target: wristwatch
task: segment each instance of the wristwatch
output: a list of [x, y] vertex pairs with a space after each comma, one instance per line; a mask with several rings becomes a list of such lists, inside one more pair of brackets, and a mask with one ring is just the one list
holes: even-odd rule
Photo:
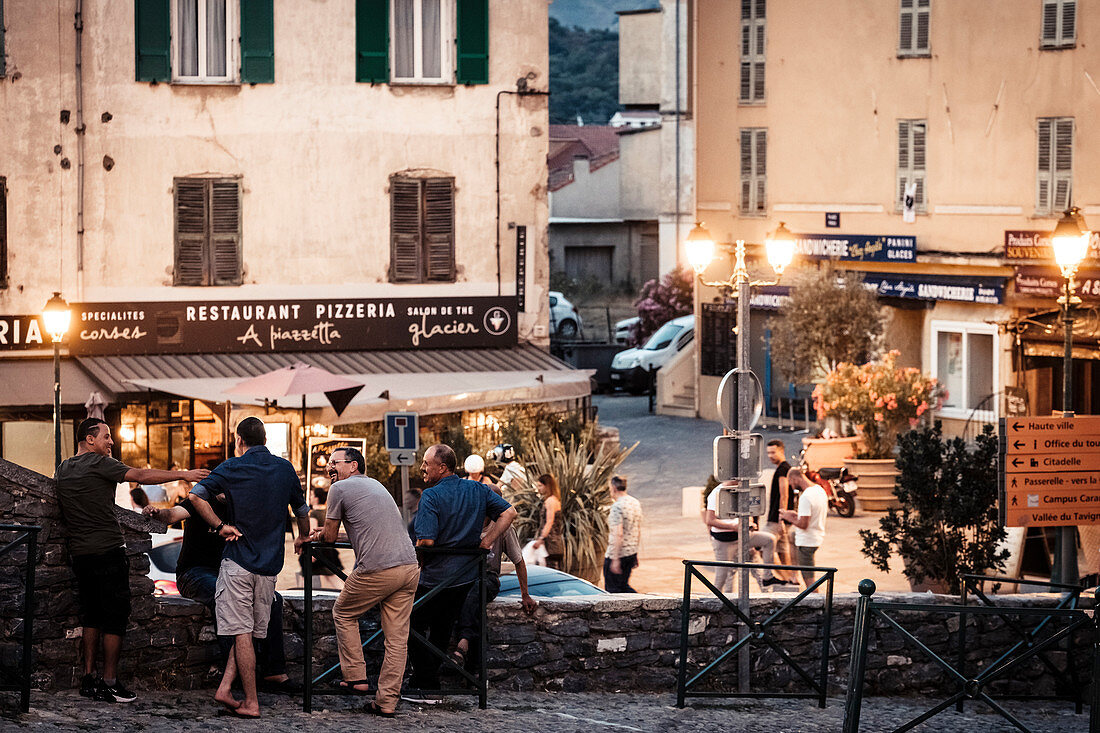
[[214, 533], [216, 533], [220, 534], [221, 529], [225, 526], [225, 522], [221, 522], [217, 527], [213, 529]]

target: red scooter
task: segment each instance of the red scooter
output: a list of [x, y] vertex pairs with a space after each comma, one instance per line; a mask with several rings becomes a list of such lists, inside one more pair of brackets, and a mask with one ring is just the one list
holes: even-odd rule
[[800, 460], [802, 470], [808, 479], [822, 487], [828, 499], [828, 506], [836, 511], [839, 517], [851, 518], [855, 512], [855, 495], [858, 489], [856, 477], [850, 474], [845, 467], [823, 467], [817, 470], [810, 468], [805, 462], [805, 450], [803, 450]]

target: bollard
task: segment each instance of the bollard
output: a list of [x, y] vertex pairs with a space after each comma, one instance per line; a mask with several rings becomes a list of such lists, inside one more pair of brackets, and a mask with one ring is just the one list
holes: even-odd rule
[[858, 733], [861, 703], [862, 699], [870, 618], [869, 606], [876, 589], [875, 583], [869, 579], [864, 579], [859, 584], [858, 589], [860, 594], [853, 629], [853, 637], [843, 731], [843, 733]]

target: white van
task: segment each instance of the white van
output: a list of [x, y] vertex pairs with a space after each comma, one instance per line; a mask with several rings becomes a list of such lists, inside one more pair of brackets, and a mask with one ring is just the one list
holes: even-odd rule
[[675, 355], [692, 344], [694, 336], [694, 315], [685, 315], [672, 320], [661, 326], [642, 347], [628, 349], [615, 355], [612, 361], [610, 375], [612, 387], [620, 387], [639, 394], [647, 389], [648, 383], [647, 371], [659, 369]]

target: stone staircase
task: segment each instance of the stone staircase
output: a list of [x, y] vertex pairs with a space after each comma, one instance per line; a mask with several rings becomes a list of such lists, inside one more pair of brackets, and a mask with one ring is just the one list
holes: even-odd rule
[[659, 370], [657, 377], [657, 401], [656, 412], [662, 415], [695, 418], [694, 378], [695, 358], [695, 348], [685, 348]]

